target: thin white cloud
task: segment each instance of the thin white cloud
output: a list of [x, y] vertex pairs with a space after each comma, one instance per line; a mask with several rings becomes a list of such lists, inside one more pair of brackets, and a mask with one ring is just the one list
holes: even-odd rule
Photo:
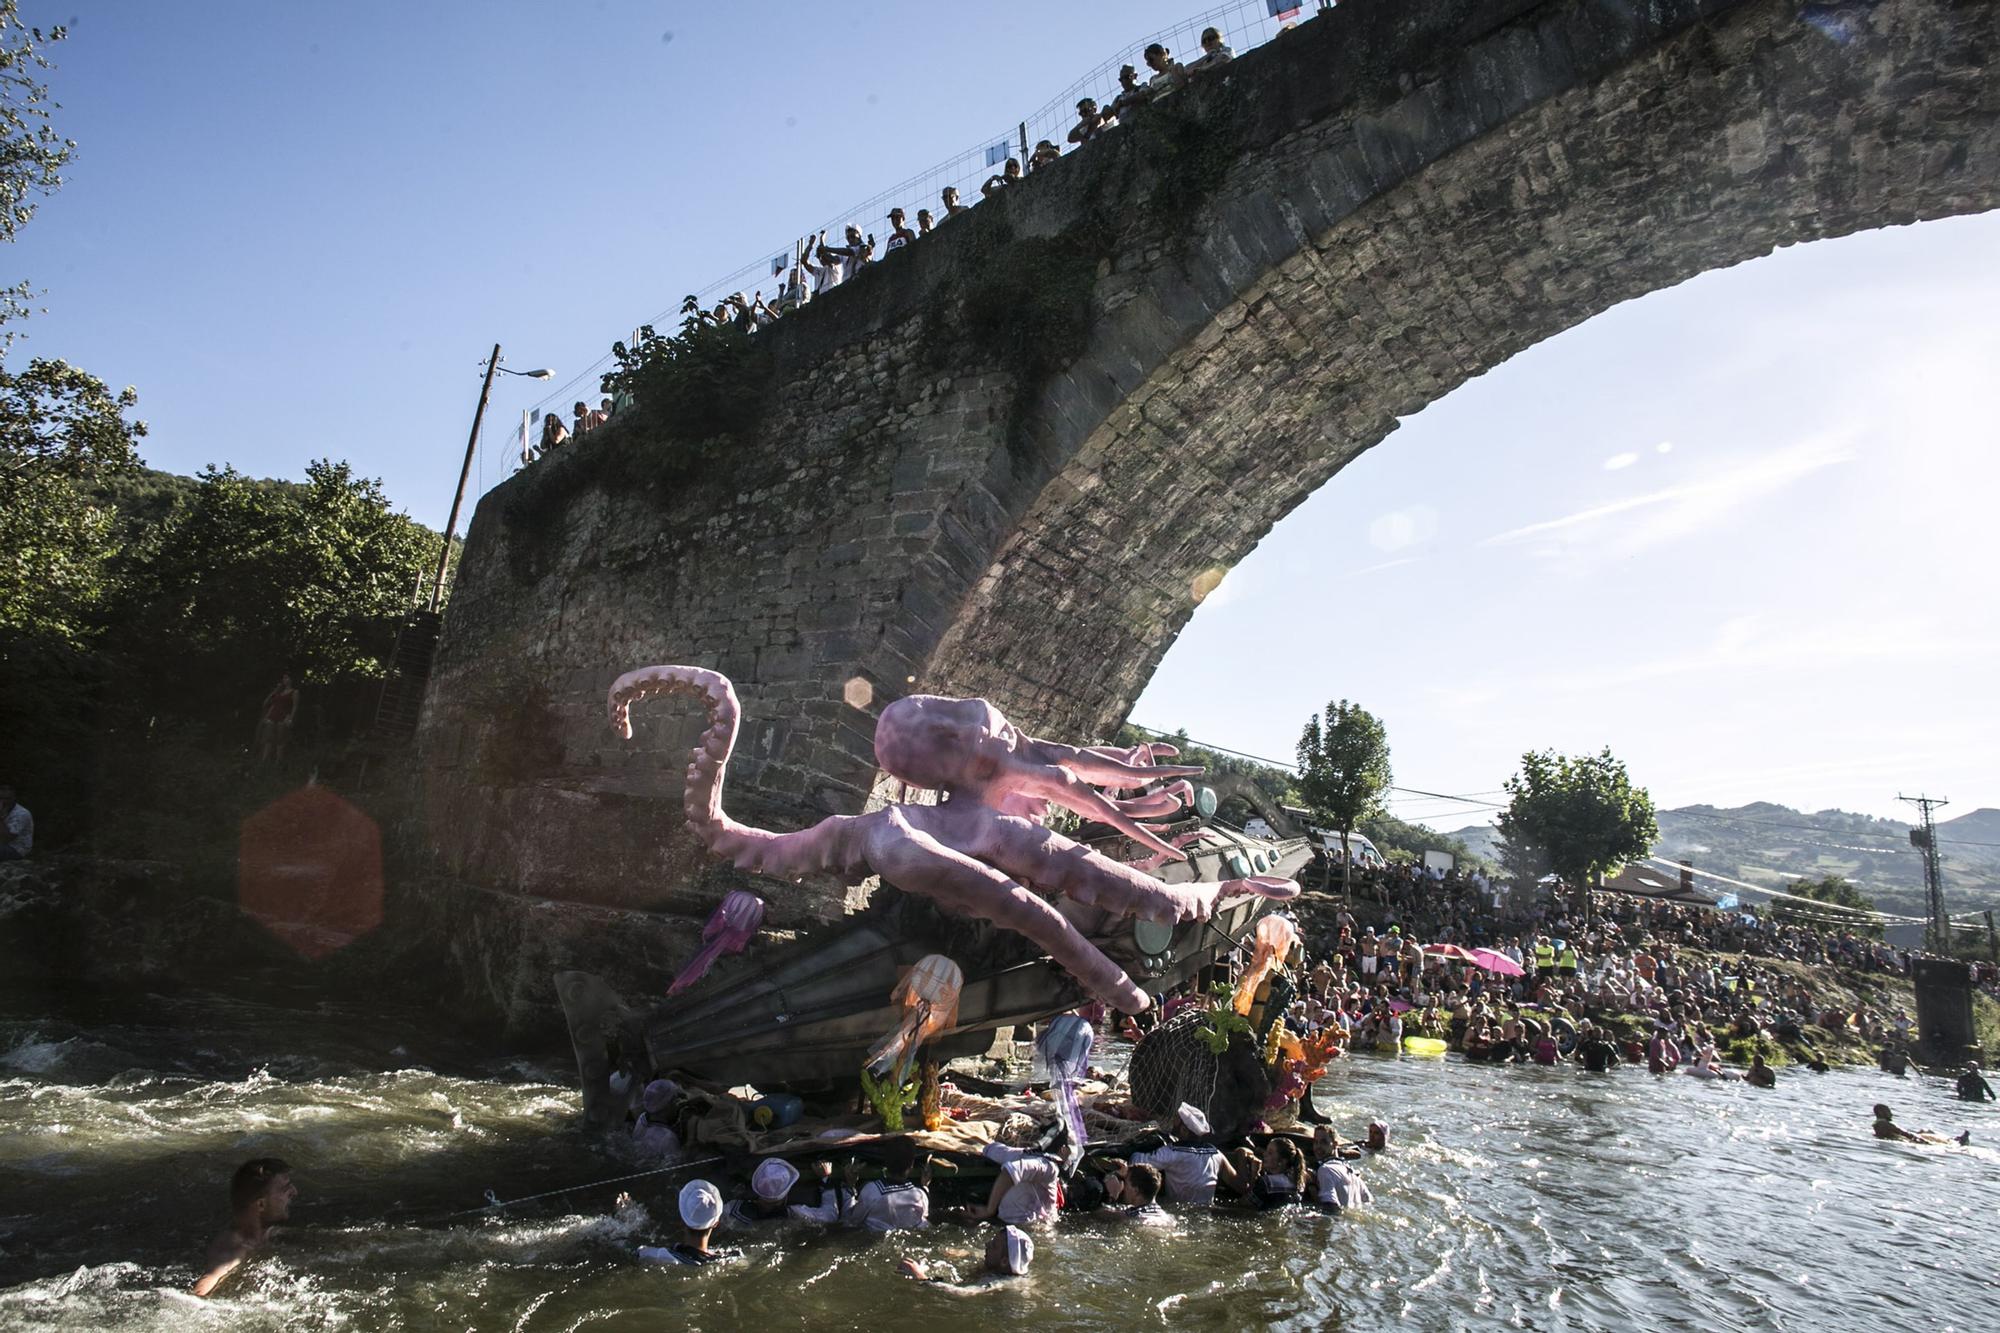
[[1401, 557], [1358, 568], [1341, 577], [1351, 579], [1416, 563], [1416, 557]]
[[1614, 455], [1603, 461], [1602, 468], [1607, 471], [1615, 471], [1630, 467], [1638, 461], [1639, 456], [1636, 452], [1626, 451]]
[[[1749, 459], [1706, 478], [1590, 507], [1564, 516], [1519, 527], [1482, 539], [1481, 547], [1536, 542], [1538, 555], [1547, 551], [1552, 540], [1559, 551], [1602, 544], [1622, 556], [1699, 532], [1745, 505], [1778, 492], [1817, 471], [1853, 459], [1854, 451], [1844, 442], [1813, 440]], [[1626, 515], [1644, 515], [1638, 521], [1615, 524], [1606, 521]]]

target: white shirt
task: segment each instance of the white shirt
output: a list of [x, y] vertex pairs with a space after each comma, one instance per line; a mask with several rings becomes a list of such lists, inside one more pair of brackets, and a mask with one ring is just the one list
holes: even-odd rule
[[24, 806], [17, 804], [5, 817], [6, 846], [22, 856], [28, 855], [32, 849], [33, 837], [33, 820], [31, 814]]
[[1219, 1178], [1221, 1157], [1220, 1151], [1212, 1146], [1169, 1144], [1153, 1152], [1135, 1154], [1131, 1159], [1134, 1163], [1154, 1166], [1161, 1172], [1169, 1198], [1177, 1202], [1206, 1206], [1213, 1203]]
[[926, 1228], [928, 1224], [929, 1196], [923, 1188], [913, 1182], [891, 1183], [880, 1181], [871, 1181], [861, 1187], [853, 1202], [848, 1219], [850, 1225], [862, 1226], [877, 1232]]
[[1354, 1171], [1342, 1163], [1330, 1161], [1321, 1165], [1315, 1175], [1315, 1195], [1317, 1202], [1344, 1210], [1355, 1208], [1372, 1201], [1372, 1192]]
[[1013, 1186], [1001, 1197], [997, 1219], [1006, 1224], [1029, 1226], [1053, 1223], [1059, 1210], [1060, 1169], [1054, 1159], [1036, 1150], [1009, 1147], [1001, 1144], [988, 1144], [982, 1154], [999, 1165]]

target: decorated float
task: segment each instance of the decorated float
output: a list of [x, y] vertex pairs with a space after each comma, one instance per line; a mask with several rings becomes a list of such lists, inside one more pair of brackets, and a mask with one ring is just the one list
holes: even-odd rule
[[[709, 718], [686, 771], [685, 816], [711, 853], [781, 885], [817, 872], [879, 877], [886, 890], [849, 921], [774, 947], [755, 942], [764, 904], [749, 888], [727, 893], [704, 930], [704, 945], [653, 1004], [633, 1005], [593, 975], [569, 971], [556, 978], [575, 1046], [587, 1115], [608, 1125], [623, 1121], [638, 1087], [667, 1076], [689, 1101], [682, 1122], [687, 1145], [766, 1154], [809, 1151], [907, 1128], [938, 1152], [976, 1153], [984, 1142], [1066, 1122], [1079, 1143], [1108, 1125], [1141, 1124], [1189, 1101], [1209, 1114], [1219, 1134], [1243, 1128], [1299, 1092], [1309, 1051], [1277, 1049], [1295, 931], [1272, 910], [1299, 892], [1291, 878], [1314, 854], [1305, 839], [1256, 838], [1213, 822], [1214, 796], [1191, 785], [1201, 769], [1170, 764], [1172, 746], [1076, 747], [1026, 736], [985, 700], [912, 695], [884, 707], [874, 741], [882, 770], [934, 797], [781, 833], [737, 823], [721, 803], [740, 710], [729, 680], [703, 668], [660, 665], [621, 675], [608, 694], [611, 725], [629, 738], [632, 707], [668, 695], [694, 699]], [[1041, 1026], [1031, 1107], [1019, 1086], [939, 1069], [953, 1059], [986, 1054], [1001, 1028], [1023, 1035]], [[1124, 1080], [1104, 1080], [1089, 1066], [1093, 1025], [1078, 1013], [1141, 1015], [1149, 1027]], [[1234, 992], [1190, 1003], [1185, 992], [1230, 959], [1251, 963]], [[1065, 811], [1083, 820], [1073, 838], [1050, 826]], [[1151, 1012], [1178, 991], [1176, 1013]]]

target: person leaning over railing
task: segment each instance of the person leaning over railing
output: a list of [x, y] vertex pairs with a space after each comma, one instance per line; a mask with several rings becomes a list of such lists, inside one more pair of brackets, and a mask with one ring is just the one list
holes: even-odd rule
[[1088, 142], [1116, 123], [1115, 115], [1107, 111], [1101, 111], [1095, 99], [1085, 98], [1077, 102], [1078, 122], [1068, 133], [1068, 142], [1080, 145]]
[[1200, 75], [1234, 59], [1233, 49], [1225, 42], [1218, 28], [1209, 27], [1202, 32], [1200, 42], [1203, 54], [1186, 67], [1188, 75]]
[[945, 186], [940, 193], [940, 201], [945, 214], [939, 221], [946, 221], [968, 210], [969, 206], [960, 203], [960, 192], [956, 186]]
[[1002, 172], [989, 177], [981, 188], [982, 197], [990, 197], [1001, 189], [1019, 182], [1022, 177], [1022, 168], [1019, 160], [1011, 157], [1005, 160]]
[[1143, 59], [1148, 68], [1154, 72], [1152, 78], [1145, 84], [1145, 90], [1151, 99], [1166, 95], [1187, 83], [1188, 71], [1181, 63], [1172, 59], [1170, 49], [1159, 43], [1152, 43], [1145, 48]]

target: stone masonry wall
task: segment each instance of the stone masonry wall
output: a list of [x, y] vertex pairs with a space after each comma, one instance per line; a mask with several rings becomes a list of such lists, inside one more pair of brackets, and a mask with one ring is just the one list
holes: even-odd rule
[[[1803, 239], [1995, 207], [2000, 188], [2000, 83], [1990, 75], [2000, 5], [1953, 0], [1803, 5], [1793, 0], [1349, 0], [894, 256], [765, 333], [777, 364], [770, 410], [756, 433], [691, 481], [639, 465], [666, 447], [619, 423], [489, 493], [471, 526], [420, 734], [433, 838], [451, 875], [492, 889], [616, 908], [704, 914], [720, 885], [681, 827], [679, 774], [700, 721], [663, 704], [644, 708], [628, 745], [604, 725], [603, 690], [624, 669], [668, 661], [713, 666], [737, 682], [745, 723], [725, 795], [737, 817], [785, 829], [865, 806], [875, 789], [872, 718], [908, 690], [988, 694], [1022, 725], [1073, 740], [1104, 736], [1124, 714], [1208, 587], [1292, 508], [1405, 416], [1519, 351], [1620, 301]], [[1025, 374], [1020, 349], [975, 316], [1002, 280], [1062, 310], [1080, 256], [1085, 311], [1074, 359], [1051, 374]], [[765, 886], [779, 927], [834, 916], [856, 900], [854, 885]]]

